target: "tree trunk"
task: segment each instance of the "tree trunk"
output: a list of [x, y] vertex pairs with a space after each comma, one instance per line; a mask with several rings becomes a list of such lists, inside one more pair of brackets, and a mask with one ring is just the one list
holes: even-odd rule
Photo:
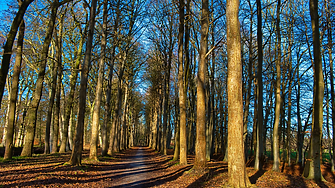
[[12, 158], [13, 150], [13, 141], [15, 122], [16, 105], [18, 92], [19, 83], [19, 79], [21, 70], [22, 59], [23, 43], [25, 29], [25, 25], [24, 20], [22, 20], [19, 29], [17, 44], [17, 49], [15, 62], [13, 75], [12, 78], [11, 90], [9, 100], [10, 98], [8, 117], [6, 141], [6, 145], [5, 150], [4, 159], [10, 159]]
[[179, 159], [180, 153], [180, 121], [178, 115], [179, 114], [180, 116], [180, 113], [178, 113], [178, 109], [180, 109], [178, 104], [178, 96], [177, 94], [178, 90], [176, 84], [177, 81], [175, 81], [174, 86], [175, 84], [175, 88], [174, 89], [176, 98], [175, 101], [175, 114], [174, 121], [175, 127], [174, 148], [174, 153], [173, 160], [176, 161]]
[[105, 61], [107, 34], [107, 0], [104, 0], [103, 9], [103, 19], [101, 45], [101, 55], [100, 59], [98, 75], [98, 79], [96, 88], [96, 92], [94, 106], [93, 118], [92, 122], [91, 133], [90, 146], [90, 150], [89, 159], [97, 161], [98, 159], [97, 147], [98, 143], [98, 133], [100, 118], [100, 114], [102, 95], [103, 85], [104, 69]]
[[91, 55], [93, 38], [94, 32], [95, 18], [96, 14], [97, 0], [92, 0], [91, 4], [89, 25], [88, 36], [86, 44], [86, 47], [85, 58], [83, 62], [81, 77], [79, 96], [79, 109], [77, 123], [75, 138], [75, 144], [72, 151], [71, 157], [69, 163], [72, 165], [81, 165], [81, 161], [83, 145], [83, 133], [84, 129], [85, 111], [86, 105], [87, 85], [88, 75], [91, 62]]
[[280, 161], [279, 144], [279, 125], [280, 119], [281, 103], [281, 67], [280, 69], [281, 63], [281, 48], [280, 25], [280, 5], [281, 7], [280, 1], [282, 0], [278, 0], [277, 9], [277, 19], [276, 23], [277, 41], [278, 39], [276, 48], [277, 50], [276, 71], [276, 91], [275, 102], [276, 100], [275, 107], [275, 119], [273, 131], [273, 150], [274, 162], [272, 170], [279, 172]]
[[262, 35], [263, 37], [262, 30], [262, 16], [261, 11], [262, 13], [261, 4], [261, 0], [257, 0], [257, 42], [258, 54], [257, 85], [258, 83], [257, 91], [257, 95], [258, 103], [257, 108], [258, 106], [257, 115], [257, 144], [255, 159], [255, 167], [254, 165], [255, 170], [262, 170], [263, 164], [263, 148], [264, 138], [263, 134], [264, 130], [263, 121], [263, 83], [262, 78], [263, 56], [263, 52]]
[[[59, 24], [59, 36], [55, 35], [56, 41], [57, 64], [58, 72], [57, 71], [58, 76], [57, 83], [56, 102], [54, 117], [54, 124], [53, 129], [54, 127], [53, 136], [53, 142], [52, 153], [56, 153], [58, 150], [58, 145], [60, 118], [60, 102], [62, 86], [62, 39], [63, 22], [63, 18], [61, 18], [61, 20]], [[62, 17], [64, 16], [63, 14]]]
[[196, 143], [196, 153], [194, 165], [194, 169], [202, 169], [206, 167], [206, 97], [206, 81], [205, 79], [207, 59], [206, 55], [207, 51], [208, 41], [209, 16], [209, 6], [208, 0], [202, 0], [201, 19], [200, 23], [201, 27], [200, 51], [199, 56], [198, 74], [197, 81], [198, 79], [197, 90], [197, 117], [196, 138], [197, 136]]
[[309, 168], [307, 179], [312, 179], [316, 181], [320, 181], [324, 180], [321, 173], [321, 140], [322, 136], [323, 114], [323, 108], [324, 88], [324, 84], [322, 66], [320, 48], [320, 36], [319, 27], [318, 4], [318, 0], [310, 0], [310, 12], [312, 25], [313, 37], [313, 49], [314, 61], [315, 73], [314, 77], [315, 81], [314, 80], [315, 85], [314, 116], [314, 123], [312, 129], [311, 137], [310, 156], [310, 164], [308, 167], [306, 164], [305, 168]]
[[186, 127], [186, 102], [187, 98], [186, 93], [186, 89], [184, 83], [184, 78], [183, 57], [183, 47], [184, 25], [184, 0], [179, 0], [179, 18], [180, 22], [179, 23], [178, 44], [178, 56], [179, 68], [178, 75], [179, 95], [179, 99], [180, 117], [179, 121], [180, 131], [180, 164], [182, 165], [186, 165], [187, 163], [187, 139], [186, 132], [187, 134]]
[[243, 108], [242, 85], [242, 72], [241, 49], [240, 26], [239, 20], [238, 18], [239, 0], [233, 0], [231, 1], [227, 1], [227, 8], [226, 12], [227, 18], [227, 41], [228, 63], [228, 79], [227, 83], [228, 105], [228, 156], [228, 175], [229, 177], [228, 182], [229, 186], [234, 187], [247, 187], [251, 186], [249, 179], [246, 172], [243, 136]]

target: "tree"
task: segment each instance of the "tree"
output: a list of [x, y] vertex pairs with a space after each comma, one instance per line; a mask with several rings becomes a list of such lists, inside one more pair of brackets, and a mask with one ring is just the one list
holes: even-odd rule
[[228, 182], [230, 187], [249, 187], [251, 184], [247, 175], [246, 170], [244, 155], [243, 129], [243, 111], [242, 88], [242, 74], [241, 51], [240, 25], [238, 17], [239, 7], [239, 0], [232, 0], [227, 2], [227, 40], [228, 62], [228, 80], [227, 84], [228, 100], [228, 156], [228, 170], [229, 178]]
[[184, 78], [183, 57], [183, 47], [184, 25], [184, 0], [179, 0], [179, 20], [180, 20], [179, 24], [178, 45], [178, 53], [179, 69], [178, 74], [179, 98], [180, 116], [179, 123], [180, 129], [179, 127], [180, 135], [179, 137], [180, 141], [180, 164], [182, 165], [186, 165], [187, 163], [187, 152], [186, 121], [186, 99], [187, 99], [185, 86], [184, 83]]
[[312, 26], [313, 38], [313, 53], [315, 73], [314, 78], [315, 89], [314, 98], [314, 122], [312, 125], [311, 142], [310, 146], [309, 157], [310, 163], [304, 167], [308, 169], [308, 176], [305, 176], [309, 179], [312, 179], [316, 181], [320, 181], [324, 180], [321, 173], [321, 142], [322, 136], [323, 114], [323, 108], [324, 88], [324, 84], [322, 66], [320, 47], [320, 36], [319, 25], [318, 4], [318, 0], [310, 0], [309, 4], [310, 8], [310, 13]]
[[279, 130], [280, 114], [282, 101], [281, 100], [281, 50], [281, 46], [280, 25], [280, 12], [281, 0], [278, 0], [277, 9], [276, 28], [277, 40], [277, 44], [276, 48], [277, 52], [276, 69], [276, 85], [275, 106], [275, 118], [273, 132], [273, 150], [274, 162], [272, 170], [277, 171], [279, 171], [280, 159], [279, 154], [280, 156], [279, 149]]
[[94, 32], [95, 18], [96, 14], [97, 0], [92, 0], [90, 10], [89, 28], [88, 32], [88, 36], [86, 44], [86, 47], [85, 58], [83, 62], [81, 74], [81, 78], [79, 96], [79, 110], [78, 115], [77, 126], [75, 136], [75, 144], [72, 151], [71, 157], [69, 163], [72, 165], [81, 165], [81, 162], [83, 142], [84, 121], [85, 117], [86, 100], [87, 90], [87, 84], [88, 74], [91, 62], [91, 55], [93, 38]]
[[201, 18], [200, 22], [201, 26], [201, 31], [200, 48], [199, 57], [198, 74], [197, 81], [198, 79], [197, 92], [197, 113], [196, 134], [197, 138], [196, 139], [196, 153], [194, 167], [196, 169], [201, 169], [206, 167], [206, 98], [205, 100], [206, 94], [206, 80], [207, 60], [206, 53], [207, 55], [208, 40], [209, 18], [209, 5], [208, 0], [202, 0]]
[[255, 160], [255, 170], [262, 170], [263, 162], [263, 150], [264, 136], [263, 115], [263, 83], [262, 79], [263, 79], [262, 75], [263, 63], [263, 48], [262, 35], [263, 37], [262, 28], [262, 17], [261, 0], [256, 0], [257, 6], [257, 42], [258, 56], [257, 85], [257, 97], [258, 101], [257, 103], [258, 107], [257, 112], [258, 117], [257, 120], [257, 134], [256, 132], [257, 138], [257, 144]]
[[23, 43], [25, 28], [25, 23], [22, 19], [19, 29], [16, 58], [15, 61], [14, 70], [12, 78], [12, 86], [10, 94], [10, 102], [8, 112], [8, 119], [6, 135], [6, 143], [4, 159], [10, 159], [12, 158], [13, 148], [13, 137], [14, 133], [15, 117], [17, 102], [17, 98], [19, 86], [19, 80], [21, 69], [22, 59]]
[[102, 96], [103, 84], [104, 68], [105, 62], [106, 46], [107, 36], [106, 38], [107, 32], [107, 11], [108, 11], [107, 7], [108, 3], [107, 0], [104, 0], [103, 7], [103, 28], [101, 42], [101, 55], [99, 64], [98, 79], [97, 85], [96, 88], [96, 93], [95, 97], [93, 117], [92, 124], [91, 133], [90, 150], [90, 154], [89, 158], [96, 161], [98, 160], [97, 151], [98, 137], [98, 133], [100, 118], [100, 113]]

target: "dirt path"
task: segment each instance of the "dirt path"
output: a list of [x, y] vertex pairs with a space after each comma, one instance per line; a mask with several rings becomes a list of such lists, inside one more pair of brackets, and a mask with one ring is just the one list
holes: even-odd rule
[[113, 187], [125, 187], [123, 188], [131, 187], [135, 187], [137, 188], [146, 187], [147, 182], [145, 181], [152, 176], [153, 171], [151, 170], [155, 168], [155, 164], [150, 164], [150, 155], [148, 155], [144, 147], [139, 147], [137, 148], [132, 148], [136, 150], [135, 151], [130, 153], [135, 153], [135, 155], [134, 156], [130, 155], [130, 156], [122, 159], [126, 162], [121, 162], [126, 165], [126, 169], [124, 169], [124, 173], [121, 175], [124, 176], [120, 178], [116, 181], [118, 182], [113, 182]]
[[165, 184], [176, 179], [182, 175], [185, 171], [191, 168], [190, 166], [183, 168], [179, 168], [175, 170], [171, 170], [170, 166], [174, 164], [168, 162], [172, 158], [165, 156], [157, 155], [157, 153], [146, 147], [133, 147], [130, 151], [126, 152], [124, 156], [122, 156], [122, 162], [119, 164], [123, 164], [126, 166], [123, 170], [122, 176], [112, 183], [112, 187], [119, 188], [124, 188], [133, 187], [140, 188], [145, 187], [160, 186]]

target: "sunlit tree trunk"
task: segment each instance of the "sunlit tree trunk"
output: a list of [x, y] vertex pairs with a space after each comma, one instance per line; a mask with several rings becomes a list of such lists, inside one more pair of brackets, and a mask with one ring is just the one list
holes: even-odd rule
[[247, 175], [245, 163], [244, 145], [243, 138], [243, 108], [242, 85], [242, 72], [241, 49], [240, 26], [238, 17], [239, 5], [239, 0], [232, 0], [227, 2], [227, 8], [226, 12], [227, 18], [227, 41], [228, 63], [228, 79], [227, 83], [228, 105], [228, 167], [228, 174], [229, 178], [228, 181], [229, 186], [234, 187], [249, 187], [251, 184]]
[[89, 25], [88, 36], [86, 44], [86, 50], [81, 73], [81, 78], [79, 96], [79, 108], [75, 138], [74, 145], [69, 163], [72, 165], [81, 165], [82, 154], [83, 144], [83, 133], [84, 129], [85, 111], [86, 105], [87, 85], [88, 75], [91, 62], [91, 55], [93, 38], [94, 32], [95, 18], [96, 14], [97, 0], [92, 0], [91, 4]]
[[91, 131], [90, 147], [90, 151], [89, 158], [96, 161], [98, 160], [97, 146], [98, 144], [98, 132], [100, 120], [100, 113], [102, 96], [103, 84], [104, 69], [105, 61], [106, 45], [107, 37], [106, 39], [107, 25], [107, 0], [104, 0], [103, 9], [103, 19], [101, 45], [101, 51], [99, 64], [98, 79], [96, 87], [96, 92], [95, 97], [94, 108]]
[[178, 95], [177, 93], [178, 91], [177, 86], [178, 88], [180, 87], [175, 85], [177, 85], [176, 83], [177, 81], [174, 82], [175, 87], [174, 89], [176, 98], [175, 101], [175, 110], [174, 114], [175, 114], [174, 120], [175, 128], [175, 136], [174, 149], [174, 153], [173, 160], [176, 161], [179, 159], [180, 153], [180, 125], [179, 114], [180, 114], [178, 109], [180, 109], [178, 101], [179, 101]]
[[58, 74], [57, 85], [56, 100], [54, 113], [53, 140], [52, 149], [52, 153], [56, 153], [58, 150], [58, 145], [60, 118], [60, 102], [62, 86], [62, 40], [63, 20], [64, 16], [63, 14], [60, 22], [59, 25], [58, 37], [57, 35], [55, 36], [56, 40], [57, 68], [58, 68], [57, 73]]
[[15, 122], [16, 105], [18, 92], [19, 84], [19, 80], [21, 69], [22, 60], [23, 42], [25, 29], [25, 25], [24, 20], [22, 20], [19, 29], [17, 44], [16, 56], [15, 61], [14, 70], [12, 78], [12, 81], [10, 95], [9, 99], [10, 99], [9, 103], [8, 114], [8, 119], [6, 135], [6, 145], [5, 150], [4, 159], [11, 159], [12, 157], [14, 144], [13, 141]]
[[187, 101], [186, 91], [184, 83], [184, 76], [183, 57], [183, 47], [184, 25], [184, 0], [179, 0], [179, 24], [178, 45], [178, 54], [179, 68], [178, 75], [179, 97], [180, 117], [179, 121], [180, 131], [180, 164], [182, 165], [186, 165], [187, 163], [187, 152], [186, 121], [186, 99]]
[[277, 44], [276, 48], [277, 52], [276, 69], [276, 85], [275, 106], [275, 119], [273, 131], [273, 150], [274, 162], [272, 170], [280, 172], [279, 171], [280, 160], [279, 145], [279, 124], [280, 120], [281, 104], [282, 104], [281, 99], [281, 52], [281, 48], [280, 25], [280, 5], [281, 7], [280, 1], [282, 0], [278, 0], [277, 9], [277, 19], [276, 24], [277, 40]]

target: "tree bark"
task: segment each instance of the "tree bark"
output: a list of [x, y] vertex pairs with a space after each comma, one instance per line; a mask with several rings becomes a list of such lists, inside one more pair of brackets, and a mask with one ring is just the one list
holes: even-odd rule
[[310, 164], [308, 167], [306, 164], [305, 168], [309, 168], [307, 179], [312, 179], [316, 181], [320, 181], [324, 180], [321, 173], [321, 140], [322, 136], [323, 114], [323, 108], [324, 88], [324, 84], [322, 66], [320, 48], [320, 34], [319, 27], [318, 4], [318, 0], [310, 0], [310, 12], [312, 25], [313, 37], [313, 53], [315, 70], [314, 81], [315, 86], [314, 115], [314, 123], [312, 129], [311, 138], [310, 153]]
[[59, 28], [58, 37], [57, 35], [55, 36], [56, 40], [56, 44], [57, 62], [57, 66], [56, 66], [58, 70], [57, 71], [58, 76], [57, 83], [56, 102], [54, 117], [54, 123], [53, 130], [54, 128], [53, 134], [53, 138], [52, 153], [56, 153], [58, 150], [58, 145], [60, 118], [60, 102], [62, 86], [62, 39], [63, 21], [63, 17], [64, 15], [63, 14], [61, 20], [59, 24]]
[[179, 121], [180, 131], [180, 164], [182, 165], [186, 165], [187, 163], [187, 139], [186, 132], [187, 134], [186, 127], [186, 99], [187, 101], [186, 94], [186, 90], [184, 84], [184, 78], [183, 57], [183, 47], [184, 25], [184, 6], [185, 8], [184, 0], [179, 0], [179, 23], [178, 44], [178, 56], [179, 68], [178, 75], [179, 95], [179, 99], [180, 117]]
[[198, 74], [197, 81], [198, 79], [197, 92], [197, 117], [196, 138], [197, 136], [196, 143], [196, 153], [194, 167], [196, 169], [201, 169], [206, 168], [206, 110], [206, 81], [205, 79], [207, 59], [206, 55], [207, 51], [208, 43], [208, 39], [209, 17], [209, 6], [208, 0], [202, 0], [201, 19], [200, 23], [201, 27], [200, 51], [199, 56]]
[[257, 108], [258, 106], [257, 115], [257, 145], [255, 159], [255, 167], [254, 165], [255, 170], [262, 170], [263, 164], [263, 148], [264, 138], [263, 134], [264, 130], [263, 121], [263, 82], [262, 78], [263, 58], [263, 48], [262, 35], [263, 37], [262, 30], [262, 17], [261, 0], [257, 0], [257, 40], [258, 58], [257, 83], [258, 81], [257, 94], [258, 103]]
[[104, 68], [105, 62], [106, 46], [107, 36], [106, 38], [107, 32], [107, 7], [108, 5], [107, 0], [104, 0], [103, 9], [103, 23], [102, 28], [101, 49], [101, 54], [98, 73], [98, 79], [96, 87], [96, 92], [95, 96], [94, 109], [92, 121], [91, 133], [90, 146], [90, 151], [89, 158], [96, 161], [98, 160], [98, 153], [97, 151], [99, 126], [100, 118], [100, 113], [102, 96], [103, 84]]
[[9, 107], [7, 128], [6, 135], [6, 145], [5, 150], [4, 159], [10, 159], [12, 158], [13, 150], [14, 144], [13, 146], [13, 141], [15, 122], [16, 105], [18, 92], [19, 83], [20, 71], [21, 73], [22, 56], [25, 27], [25, 24], [23, 18], [22, 20], [19, 29], [17, 44], [16, 58], [15, 61], [14, 70], [12, 78], [12, 85], [9, 99], [10, 99]]
[[280, 69], [281, 63], [281, 47], [280, 26], [280, 9], [281, 3], [280, 5], [281, 0], [278, 0], [277, 9], [277, 19], [276, 24], [277, 40], [277, 48], [276, 46], [277, 51], [276, 70], [276, 86], [275, 107], [275, 119], [273, 131], [273, 150], [274, 162], [272, 170], [279, 172], [280, 161], [279, 146], [279, 125], [280, 119], [281, 103], [282, 105], [281, 98], [281, 67]]
[[240, 24], [238, 18], [239, 4], [239, 0], [232, 0], [227, 2], [227, 8], [226, 12], [227, 18], [227, 40], [228, 62], [228, 79], [227, 83], [228, 105], [228, 156], [228, 171], [229, 177], [228, 182], [229, 186], [234, 187], [247, 187], [251, 186], [246, 170], [244, 154], [243, 129], [243, 108], [242, 85], [242, 72], [241, 49]]

